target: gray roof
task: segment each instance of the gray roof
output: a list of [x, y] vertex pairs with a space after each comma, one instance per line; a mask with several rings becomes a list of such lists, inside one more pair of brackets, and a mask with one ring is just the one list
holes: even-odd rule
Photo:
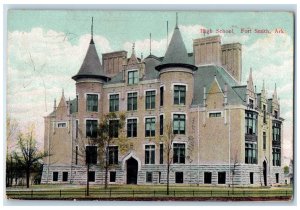
[[173, 33], [172, 37], [167, 49], [166, 53], [162, 62], [161, 65], [157, 66], [156, 69], [159, 70], [165, 67], [174, 66], [182, 66], [195, 70], [196, 68], [193, 64], [192, 59], [189, 58], [187, 51], [180, 32], [179, 28], [176, 26]]
[[105, 75], [104, 71], [102, 66], [94, 44], [93, 39], [91, 39], [86, 55], [80, 69], [76, 75], [72, 77], [75, 81], [76, 80], [80, 78], [99, 78], [105, 80], [103, 81], [107, 81], [109, 78], [109, 77]]
[[143, 80], [147, 80], [156, 79], [159, 77], [159, 72], [154, 68], [157, 66], [161, 64], [161, 62], [159, 58], [153, 55], [150, 55], [144, 59], [145, 65], [145, 74]]
[[209, 91], [212, 84], [214, 80], [215, 76], [223, 92], [225, 84], [227, 84], [228, 96], [228, 103], [231, 104], [244, 104], [245, 100], [245, 96], [246, 86], [240, 86], [237, 81], [234, 80], [225, 69], [219, 66], [211, 65], [207, 65], [209, 66], [204, 66], [198, 67], [198, 70], [194, 72], [194, 91], [193, 102], [192, 104], [196, 105], [201, 104], [199, 105], [203, 105], [204, 87], [206, 87], [206, 94]]

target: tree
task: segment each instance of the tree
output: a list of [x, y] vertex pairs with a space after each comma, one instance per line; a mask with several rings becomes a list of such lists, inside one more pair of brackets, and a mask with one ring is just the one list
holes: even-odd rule
[[34, 127], [31, 127], [28, 132], [24, 133], [20, 132], [18, 136], [18, 140], [17, 144], [19, 152], [18, 151], [14, 152], [14, 155], [19, 168], [24, 169], [26, 176], [26, 187], [29, 188], [30, 175], [34, 169], [35, 165], [45, 157], [49, 155], [49, 154], [45, 152], [39, 151], [36, 141], [34, 137]]
[[231, 175], [232, 190], [232, 194], [234, 191], [234, 184], [235, 186], [234, 182], [234, 178], [236, 171], [236, 169], [238, 165], [238, 151], [236, 148], [234, 151], [233, 165], [231, 170], [232, 176]]
[[16, 170], [16, 162], [13, 153], [14, 150], [16, 145], [16, 132], [17, 134], [19, 128], [18, 124], [16, 120], [11, 118], [8, 114], [7, 116], [6, 121], [6, 186], [12, 186], [13, 180], [13, 178], [17, 178], [16, 175], [19, 175], [18, 170]]
[[[117, 141], [117, 142], [122, 150], [125, 150], [127, 147], [124, 140], [124, 135], [119, 135], [121, 131], [125, 124], [125, 114], [120, 112], [119, 116], [119, 120], [116, 121], [117, 117], [118, 117], [116, 113], [112, 112], [107, 114], [103, 117], [103, 118], [98, 127], [97, 137], [94, 139], [96, 144], [99, 146], [100, 152], [99, 151], [101, 161], [105, 171], [105, 181], [104, 188], [107, 189], [108, 185], [108, 173], [109, 167], [112, 165], [109, 161], [110, 146], [114, 140], [115, 139], [119, 139], [123, 141]], [[112, 163], [112, 164], [116, 164], [117, 163]]]
[[173, 160], [172, 153], [172, 146], [175, 136], [173, 132], [173, 128], [171, 120], [170, 122], [166, 123], [164, 130], [164, 132], [163, 136], [161, 140], [163, 141], [163, 148], [164, 156], [166, 160], [167, 168], [167, 195], [169, 195], [169, 185], [170, 169], [171, 169], [170, 167]]

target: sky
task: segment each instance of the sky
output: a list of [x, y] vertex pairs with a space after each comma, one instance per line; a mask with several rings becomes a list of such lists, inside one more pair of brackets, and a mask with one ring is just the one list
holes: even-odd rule
[[[53, 102], [55, 98], [59, 102], [63, 88], [66, 98], [74, 99], [75, 95], [75, 81], [71, 79], [79, 70], [89, 44], [91, 27], [91, 17], [94, 17], [94, 40], [101, 61], [101, 54], [113, 51], [124, 50], [128, 51], [128, 57], [131, 53], [132, 43], [135, 43], [135, 50], [137, 55], [146, 57], [150, 54], [149, 39], [149, 34], [152, 34], [152, 54], [163, 57], [167, 46], [167, 20], [169, 28], [169, 41], [175, 25], [176, 17], [175, 11], [102, 11], [92, 10], [88, 11], [54, 10], [10, 10], [8, 14], [7, 33], [7, 67], [6, 94], [7, 114], [19, 122], [20, 127], [24, 128], [31, 123], [36, 123], [37, 139], [43, 145], [44, 126], [43, 117], [53, 111]], [[192, 40], [204, 36], [199, 29], [212, 29], [214, 36], [217, 29], [231, 30], [235, 33], [221, 33], [222, 43], [238, 42], [242, 44], [242, 84], [246, 84], [250, 69], [252, 67], [254, 83], [259, 93], [264, 80], [268, 97], [272, 97], [276, 85], [281, 107], [281, 116], [285, 119], [283, 130], [283, 150], [284, 164], [288, 164], [292, 157], [293, 141], [293, 60], [294, 31], [293, 18], [292, 13], [282, 12], [224, 12], [178, 11], [178, 23], [188, 52], [192, 52]], [[255, 33], [255, 29], [262, 30], [267, 30], [271, 33]], [[251, 29], [251, 33], [241, 33], [241, 29]], [[275, 33], [275, 29], [282, 29], [282, 33]]]

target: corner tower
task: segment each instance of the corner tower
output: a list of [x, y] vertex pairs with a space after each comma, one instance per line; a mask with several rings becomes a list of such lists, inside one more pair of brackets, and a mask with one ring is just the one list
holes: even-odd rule
[[[95, 130], [103, 113], [103, 100], [100, 98], [103, 98], [103, 85], [111, 79], [105, 74], [98, 55], [96, 49], [95, 44], [93, 38], [93, 20], [92, 18], [91, 34], [91, 38], [87, 52], [82, 64], [78, 72], [72, 79], [76, 81], [76, 95], [77, 109], [75, 114], [78, 121], [78, 129], [83, 136], [83, 138], [87, 137], [91, 137], [95, 134], [96, 136]], [[78, 136], [78, 134], [75, 135]]]
[[[163, 60], [161, 64], [155, 67], [156, 70], [159, 71], [159, 76], [161, 84], [161, 89], [163, 86], [164, 92], [163, 100], [167, 103], [165, 103], [161, 106], [161, 110], [165, 115], [166, 121], [171, 121], [173, 118], [174, 125], [174, 129], [175, 129], [174, 134], [180, 134], [187, 135], [188, 122], [188, 118], [189, 108], [192, 102], [194, 85], [194, 81], [193, 72], [198, 68], [193, 65], [193, 58], [189, 57], [180, 32], [177, 22], [170, 42]], [[175, 128], [179, 124], [181, 125]]]

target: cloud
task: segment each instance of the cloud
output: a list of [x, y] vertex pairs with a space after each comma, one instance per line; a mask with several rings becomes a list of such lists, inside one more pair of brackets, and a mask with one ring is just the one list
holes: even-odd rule
[[[63, 87], [66, 97], [75, 97], [75, 90], [74, 81], [70, 78], [77, 73], [86, 53], [90, 40], [90, 35], [86, 34], [78, 38], [78, 42], [74, 44], [70, 42], [68, 34], [62, 32], [50, 30], [44, 30], [41, 28], [33, 28], [30, 32], [15, 31], [8, 33], [8, 61], [7, 84], [7, 112], [21, 123], [20, 127], [26, 127], [26, 124], [35, 122], [37, 126], [37, 137], [39, 142], [43, 142], [44, 125], [43, 124], [43, 117], [50, 113], [53, 108], [53, 101], [55, 98], [59, 101]], [[105, 37], [96, 35], [94, 39], [99, 57], [106, 52], [112, 51], [109, 41]]]

